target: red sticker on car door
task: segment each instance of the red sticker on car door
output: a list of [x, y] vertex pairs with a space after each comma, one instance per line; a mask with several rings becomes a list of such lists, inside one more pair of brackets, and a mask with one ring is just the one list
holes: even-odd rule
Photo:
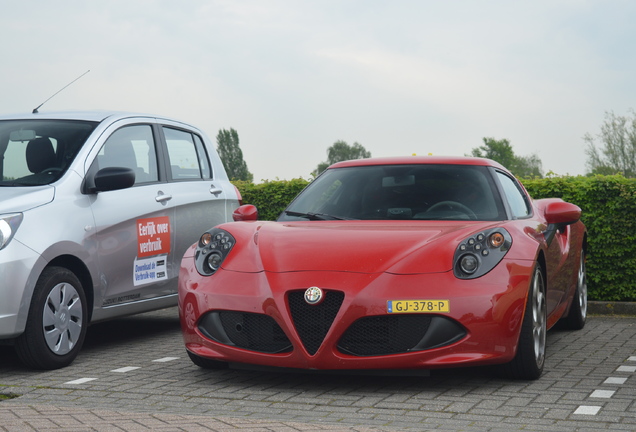
[[138, 246], [137, 257], [139, 258], [170, 253], [170, 221], [168, 216], [152, 218], [140, 219], [137, 220], [137, 230]]

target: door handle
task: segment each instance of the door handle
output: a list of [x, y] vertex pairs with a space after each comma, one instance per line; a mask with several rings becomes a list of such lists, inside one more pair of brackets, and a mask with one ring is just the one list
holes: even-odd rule
[[165, 194], [161, 191], [160, 190], [155, 198], [155, 200], [158, 202], [164, 202], [169, 200], [173, 198], [171, 197], [173, 196]]
[[223, 190], [221, 189], [214, 186], [216, 185], [212, 184], [210, 189], [210, 193], [214, 195], [216, 196], [214, 197], [219, 197], [217, 196], [223, 192]]

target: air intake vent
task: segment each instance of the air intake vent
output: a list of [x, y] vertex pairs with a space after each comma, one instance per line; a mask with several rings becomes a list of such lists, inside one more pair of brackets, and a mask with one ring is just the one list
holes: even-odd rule
[[450, 344], [459, 340], [466, 335], [465, 329], [455, 321], [445, 317], [421, 314], [397, 314], [361, 318], [353, 323], [342, 336], [337, 346], [340, 351], [347, 354], [359, 356], [371, 356], [397, 354], [434, 348]]
[[264, 353], [276, 353], [291, 352], [293, 348], [291, 343], [281, 328], [271, 316], [261, 314], [232, 311], [214, 311], [207, 314], [200, 320], [199, 327], [200, 331], [207, 337], [220, 343], [236, 346], [241, 348]]

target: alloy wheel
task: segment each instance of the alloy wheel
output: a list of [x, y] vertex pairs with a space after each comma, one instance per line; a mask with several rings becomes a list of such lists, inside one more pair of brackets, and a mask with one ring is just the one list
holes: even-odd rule
[[585, 257], [583, 253], [581, 255], [581, 261], [578, 274], [577, 287], [577, 301], [578, 301], [582, 318], [585, 319], [587, 314], [587, 307], [588, 303], [587, 296], [587, 283], [586, 276]]
[[546, 335], [547, 331], [546, 324], [546, 302], [544, 288], [543, 278], [540, 271], [536, 270], [535, 276], [533, 280], [532, 295], [532, 333], [533, 337], [534, 353], [537, 366], [542, 366], [545, 359]]

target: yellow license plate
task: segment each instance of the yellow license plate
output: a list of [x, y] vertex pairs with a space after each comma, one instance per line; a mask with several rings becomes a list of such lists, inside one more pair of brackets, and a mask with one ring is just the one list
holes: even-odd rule
[[435, 313], [450, 312], [450, 300], [389, 300], [387, 303], [387, 313]]

